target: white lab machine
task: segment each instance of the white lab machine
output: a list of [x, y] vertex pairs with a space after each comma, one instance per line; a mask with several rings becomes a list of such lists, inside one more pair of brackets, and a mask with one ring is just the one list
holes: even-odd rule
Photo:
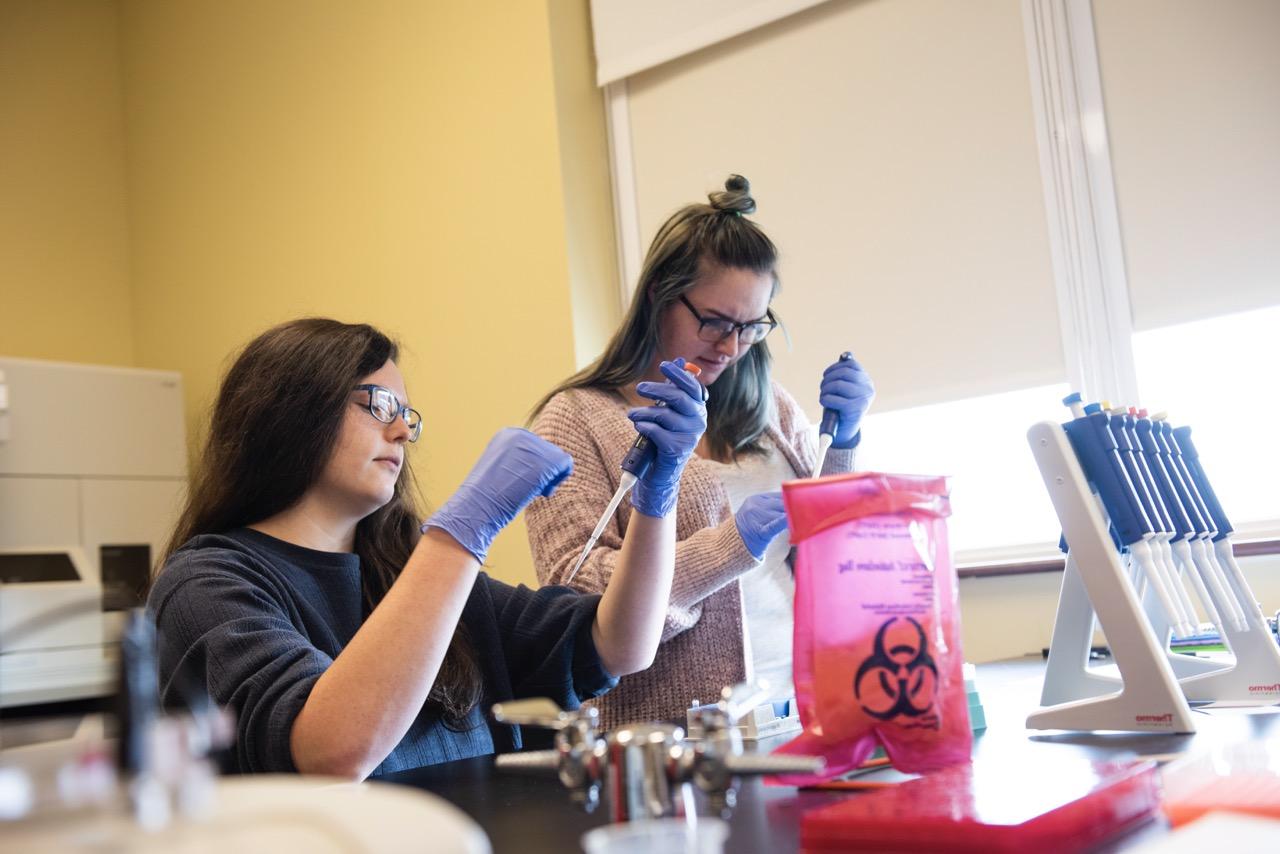
[[102, 696], [113, 691], [118, 636], [124, 611], [141, 603], [140, 591], [171, 530], [185, 496], [187, 469], [181, 379], [178, 373], [0, 357], [0, 708]]

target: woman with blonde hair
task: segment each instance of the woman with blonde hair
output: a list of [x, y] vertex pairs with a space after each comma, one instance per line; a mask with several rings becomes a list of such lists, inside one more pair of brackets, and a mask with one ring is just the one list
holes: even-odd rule
[[[642, 401], [630, 390], [637, 380], [655, 378], [661, 361], [678, 352], [698, 365], [709, 392], [707, 428], [679, 488], [675, 574], [662, 642], [653, 667], [627, 678], [598, 705], [606, 726], [637, 720], [679, 720], [692, 700], [714, 701], [722, 687], [750, 678], [769, 682], [775, 702], [791, 696], [791, 642], [794, 584], [787, 561], [786, 524], [779, 488], [784, 480], [812, 475], [817, 456], [817, 436], [793, 397], [771, 378], [767, 337], [778, 324], [770, 305], [779, 288], [776, 246], [748, 216], [756, 210], [747, 180], [735, 174], [706, 203], [683, 206], [661, 226], [650, 247], [628, 312], [600, 359], [550, 392], [535, 409], [532, 431], [570, 452], [575, 470], [554, 496], [532, 502], [525, 518], [540, 580], [596, 592], [605, 588], [618, 568], [621, 546], [636, 516], [624, 502], [572, 581], [567, 577], [620, 479], [619, 464], [632, 441], [625, 412]], [[831, 364], [819, 383], [819, 403], [840, 413], [838, 426], [823, 474], [851, 471], [862, 418], [874, 397], [873, 383], [854, 359]]]

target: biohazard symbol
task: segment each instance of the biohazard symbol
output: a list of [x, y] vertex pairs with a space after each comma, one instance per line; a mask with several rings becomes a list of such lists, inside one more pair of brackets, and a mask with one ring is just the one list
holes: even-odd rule
[[915, 642], [898, 642], [886, 648], [886, 638], [891, 627], [900, 618], [894, 617], [882, 624], [875, 637], [872, 653], [859, 667], [854, 680], [855, 695], [868, 715], [886, 721], [899, 716], [920, 717], [931, 710], [937, 689], [938, 675], [936, 666], [929, 653], [926, 633], [917, 621], [910, 617], [903, 618], [915, 628]]

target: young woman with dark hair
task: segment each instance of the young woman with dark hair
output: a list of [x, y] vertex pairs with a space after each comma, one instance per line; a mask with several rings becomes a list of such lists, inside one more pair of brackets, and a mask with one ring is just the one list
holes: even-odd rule
[[373, 327], [313, 318], [278, 325], [251, 342], [229, 369], [216, 401], [206, 451], [148, 601], [158, 627], [162, 698], [180, 702], [183, 683], [195, 678], [238, 716], [235, 762], [244, 772], [299, 771], [357, 779], [436, 762], [520, 748], [519, 728], [486, 723], [487, 704], [523, 696], [548, 696], [571, 709], [650, 663], [658, 643], [672, 575], [675, 522], [670, 509], [683, 467], [706, 426], [701, 387], [675, 361], [662, 364], [660, 381], [640, 383], [638, 394], [665, 405], [637, 407], [630, 417], [657, 448], [655, 463], [637, 485], [637, 511], [610, 584], [595, 596], [554, 587], [534, 591], [494, 581], [479, 571], [493, 537], [535, 496], [550, 494], [573, 468], [568, 454], [525, 430], [499, 431], [458, 490], [423, 524], [414, 502], [414, 484], [404, 450], [422, 431], [422, 418], [409, 404], [393, 341]]
[[[768, 682], [776, 701], [791, 696], [791, 643], [794, 584], [789, 568], [780, 487], [783, 480], [810, 476], [817, 459], [817, 435], [790, 394], [770, 378], [770, 354], [765, 339], [778, 323], [769, 305], [779, 289], [776, 246], [748, 216], [756, 210], [747, 179], [734, 174], [706, 203], [683, 206], [661, 226], [650, 247], [628, 312], [600, 359], [553, 390], [536, 408], [532, 430], [572, 453], [575, 469], [555, 496], [534, 501], [525, 515], [536, 566], [543, 583], [563, 583], [620, 479], [619, 464], [630, 442], [624, 412], [638, 401], [630, 388], [637, 380], [655, 377], [662, 360], [675, 353], [691, 355], [709, 389], [708, 426], [680, 485], [675, 575], [662, 643], [653, 667], [625, 679], [609, 696], [596, 702], [608, 727], [632, 720], [681, 719], [691, 700], [714, 701], [722, 687], [752, 677]], [[851, 471], [862, 417], [874, 397], [873, 384], [855, 359], [832, 364], [820, 380], [819, 402], [840, 412], [837, 434], [822, 473]], [[636, 517], [624, 503], [571, 583], [586, 591], [604, 590], [618, 569], [622, 545]]]

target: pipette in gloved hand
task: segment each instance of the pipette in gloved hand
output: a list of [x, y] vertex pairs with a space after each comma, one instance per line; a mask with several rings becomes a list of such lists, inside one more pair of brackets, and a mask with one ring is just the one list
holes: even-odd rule
[[[596, 525], [572, 569], [561, 583], [568, 585], [574, 578], [597, 541], [623, 498], [648, 471], [654, 460], [656, 449], [651, 440], [643, 435], [639, 435], [621, 462], [622, 472], [619, 485]], [[693, 362], [679, 365], [692, 377], [697, 377], [702, 370]], [[701, 396], [704, 403], [708, 398], [708, 393], [705, 387], [701, 387]], [[659, 399], [652, 406], [661, 407], [667, 405]]]
[[[838, 427], [840, 414], [838, 410], [829, 407], [824, 409], [819, 428], [817, 461], [811, 477], [815, 478], [820, 477], [828, 450], [832, 444]], [[852, 352], [846, 351], [839, 356], [839, 361], [844, 362], [852, 358]]]

